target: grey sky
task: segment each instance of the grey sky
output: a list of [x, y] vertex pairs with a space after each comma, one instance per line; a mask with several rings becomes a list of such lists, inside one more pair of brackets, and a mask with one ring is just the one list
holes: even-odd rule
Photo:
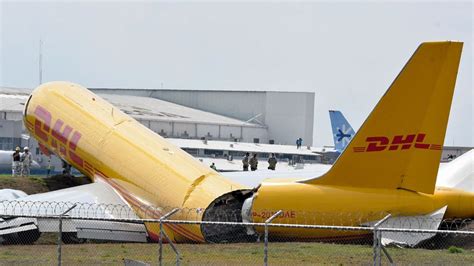
[[107, 87], [158, 88], [162, 85], [167, 88], [316, 91], [315, 130], [314, 139], [315, 145], [331, 145], [332, 141], [327, 109], [340, 109], [357, 130], [421, 41], [458, 39], [465, 42], [445, 144], [474, 146], [473, 127], [473, 7], [472, 2], [382, 2], [348, 2], [233, 3], [99, 2], [62, 3], [58, 2], [13, 2], [1, 1], [0, 86], [33, 87], [38, 85], [38, 46], [40, 35], [44, 42], [43, 54], [44, 66], [43, 81], [68, 80], [90, 87]]

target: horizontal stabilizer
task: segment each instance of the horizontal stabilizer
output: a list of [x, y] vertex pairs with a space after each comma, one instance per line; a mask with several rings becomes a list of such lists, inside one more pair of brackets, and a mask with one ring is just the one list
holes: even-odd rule
[[[382, 228], [394, 228], [413, 229], [436, 230], [438, 229], [441, 223], [447, 208], [447, 206], [445, 206], [436, 211], [426, 215], [418, 216], [414, 216], [394, 217], [389, 219], [380, 226]], [[422, 241], [430, 238], [436, 235], [435, 233], [423, 233], [401, 232], [383, 232], [382, 236], [382, 245], [386, 246], [387, 245], [392, 244], [407, 245], [411, 247], [416, 245]]]

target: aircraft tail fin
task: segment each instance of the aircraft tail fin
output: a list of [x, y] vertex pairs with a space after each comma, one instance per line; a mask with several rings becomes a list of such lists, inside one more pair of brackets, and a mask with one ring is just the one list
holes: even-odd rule
[[354, 137], [355, 133], [353, 129], [344, 116], [340, 111], [334, 110], [330, 110], [329, 113], [331, 124], [332, 129], [335, 148], [338, 152], [342, 152], [346, 147], [349, 143], [352, 138]]
[[329, 171], [321, 177], [301, 182], [312, 184], [393, 189], [404, 189], [433, 194], [449, 115], [463, 43], [446, 41], [422, 43], [396, 78], [359, 130], [353, 139]]

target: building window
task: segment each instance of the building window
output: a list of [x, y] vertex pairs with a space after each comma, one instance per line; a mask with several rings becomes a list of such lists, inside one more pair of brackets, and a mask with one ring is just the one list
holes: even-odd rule
[[229, 151], [229, 155], [232, 155], [234, 157], [241, 157], [242, 155], [242, 158], [245, 154], [245, 152], [239, 151]]
[[183, 149], [184, 151], [191, 155], [196, 156], [198, 155], [198, 149], [184, 148]]
[[205, 149], [204, 152], [205, 155], [217, 156], [221, 156], [223, 155], [223, 151], [221, 150], [213, 150]]

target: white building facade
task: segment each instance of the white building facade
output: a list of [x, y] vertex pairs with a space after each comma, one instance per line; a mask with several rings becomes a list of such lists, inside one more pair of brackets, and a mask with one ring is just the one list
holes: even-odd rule
[[[97, 93], [142, 96], [150, 97], [196, 109], [259, 125], [267, 128], [267, 132], [268, 138], [252, 137], [256, 133], [254, 128], [243, 131], [242, 137], [245, 141], [254, 142], [253, 138], [257, 138], [260, 143], [288, 144], [293, 145], [297, 138], [303, 138], [303, 146], [311, 146], [313, 141], [314, 114], [315, 108], [315, 94], [312, 92], [290, 92], [256, 91], [186, 90], [156, 89], [135, 89], [93, 88], [91, 90]], [[222, 136], [239, 134], [239, 132], [229, 127], [220, 132]], [[215, 127], [212, 132], [217, 133], [217, 129]]]

